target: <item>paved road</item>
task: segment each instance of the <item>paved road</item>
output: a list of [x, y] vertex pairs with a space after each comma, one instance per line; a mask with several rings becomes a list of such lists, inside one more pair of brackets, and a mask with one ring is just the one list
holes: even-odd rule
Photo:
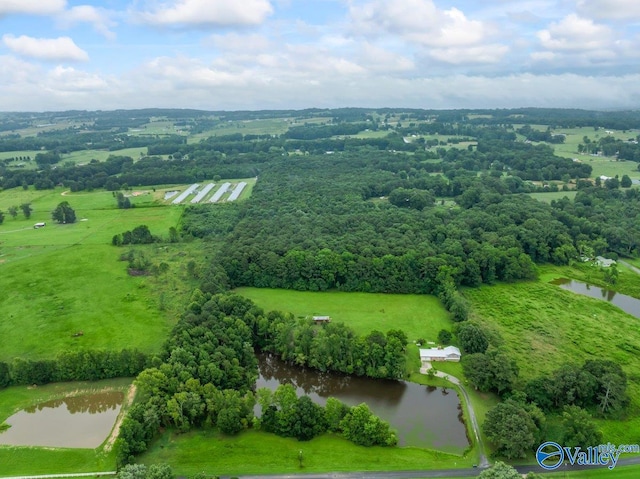
[[640, 274], [640, 269], [629, 263], [623, 260], [618, 260], [618, 262], [624, 265], [630, 269], [638, 274]]
[[[466, 401], [468, 411], [475, 437], [476, 444], [478, 445], [479, 457], [480, 457], [479, 466], [481, 468], [486, 468], [490, 466], [490, 464], [486, 456], [484, 445], [481, 439], [479, 427], [477, 419], [469, 396], [464, 386], [458, 378], [449, 374], [436, 370], [435, 376], [446, 379], [460, 388], [460, 390]], [[429, 367], [425, 367], [428, 363], [424, 363], [423, 368], [421, 368], [421, 372]], [[438, 477], [437, 475], [432, 477]]]

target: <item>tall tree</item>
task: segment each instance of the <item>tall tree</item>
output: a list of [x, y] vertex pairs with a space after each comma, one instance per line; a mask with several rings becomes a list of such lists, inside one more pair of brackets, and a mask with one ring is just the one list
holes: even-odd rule
[[24, 203], [20, 205], [20, 207], [26, 219], [29, 219], [33, 210], [30, 204], [31, 203]]
[[67, 201], [63, 201], [58, 205], [52, 213], [52, 218], [56, 221], [61, 224], [65, 224], [74, 223], [76, 219], [75, 211], [71, 207]]

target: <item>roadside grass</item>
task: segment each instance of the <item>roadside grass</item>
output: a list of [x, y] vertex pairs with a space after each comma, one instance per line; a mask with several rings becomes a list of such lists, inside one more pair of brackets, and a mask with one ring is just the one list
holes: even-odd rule
[[640, 477], [640, 465], [631, 465], [627, 466], [616, 466], [614, 470], [609, 470], [607, 467], [583, 469], [578, 471], [572, 471], [570, 466], [564, 469], [563, 471], [544, 475], [544, 477], [557, 478], [599, 479], [615, 477], [617, 479], [635, 479]]
[[374, 293], [340, 292], [335, 291], [325, 292], [306, 292], [286, 290], [242, 287], [234, 291], [248, 298], [266, 311], [276, 310], [293, 313], [297, 318], [316, 315], [329, 315], [335, 322], [343, 322], [353, 328], [358, 334], [365, 335], [374, 330], [385, 332], [391, 329], [401, 329], [406, 333], [410, 342], [420, 339], [436, 342], [438, 333], [442, 329], [451, 330], [452, 322], [443, 306], [435, 296], [421, 295], [401, 295]]
[[520, 370], [520, 385], [533, 378], [548, 374], [566, 362], [581, 364], [588, 359], [609, 359], [620, 363], [629, 376], [629, 393], [631, 404], [627, 417], [623, 420], [597, 421], [607, 441], [614, 443], [633, 443], [638, 441], [637, 433], [640, 429], [640, 377], [637, 372], [640, 365], [638, 319], [628, 315], [609, 303], [579, 295], [540, 280], [511, 284], [499, 284], [466, 290], [465, 295], [472, 303], [472, 318], [485, 325], [488, 329], [499, 333], [509, 354], [516, 360]]
[[[115, 469], [115, 452], [105, 453], [102, 448], [94, 449], [83, 449], [7, 446], [1, 445], [0, 452], [1, 475], [11, 475], [56, 474], [101, 471], [111, 471]], [[110, 390], [126, 391], [131, 383], [131, 379], [125, 378], [119, 378], [106, 381], [58, 383], [35, 387], [18, 386], [0, 390], [0, 423], [18, 411], [35, 404], [79, 394]]]
[[[336, 435], [326, 434], [307, 442], [301, 442], [291, 438], [283, 438], [257, 430], [244, 431], [231, 438], [212, 430], [204, 430], [180, 435], [169, 432], [161, 436], [148, 451], [137, 458], [139, 463], [149, 464], [158, 463], [170, 463], [176, 475], [192, 475], [203, 471], [208, 475], [272, 474], [306, 473], [328, 471], [414, 470], [418, 469], [471, 467], [475, 460], [471, 455], [464, 457], [412, 447], [394, 448], [358, 446]], [[299, 462], [299, 450], [303, 455], [303, 468]]]

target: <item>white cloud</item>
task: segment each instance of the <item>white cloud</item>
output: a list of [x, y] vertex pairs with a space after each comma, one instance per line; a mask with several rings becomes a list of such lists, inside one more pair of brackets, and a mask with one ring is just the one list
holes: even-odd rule
[[63, 10], [66, 6], [66, 0], [0, 0], [0, 16], [8, 14], [21, 14], [44, 15], [54, 14]]
[[112, 19], [112, 13], [102, 8], [98, 8], [88, 5], [82, 5], [73, 7], [59, 14], [57, 19], [59, 24], [64, 28], [69, 28], [79, 23], [87, 23], [92, 24], [94, 29], [99, 33], [105, 37], [111, 39], [115, 38], [115, 33], [110, 29], [117, 25]]
[[577, 5], [578, 11], [583, 14], [592, 18], [602, 19], [623, 20], [635, 20], [640, 19], [640, 3], [636, 0], [578, 0]]
[[43, 60], [52, 61], [86, 61], [90, 58], [87, 53], [76, 45], [72, 39], [68, 37], [61, 37], [53, 39], [28, 37], [24, 35], [17, 37], [6, 33], [2, 38], [5, 45], [14, 52], [22, 56]]
[[388, 74], [394, 72], [407, 72], [415, 69], [415, 64], [413, 60], [395, 52], [390, 51], [369, 43], [364, 43], [361, 47], [361, 62], [369, 71], [378, 72], [383, 72]]
[[140, 20], [146, 23], [161, 26], [187, 25], [200, 26], [210, 25], [217, 26], [236, 26], [261, 24], [273, 12], [273, 8], [268, 0], [214, 0], [176, 0], [166, 3], [157, 8], [140, 12], [137, 15]]
[[456, 8], [445, 10], [439, 10], [431, 0], [375, 0], [368, 3], [351, 5], [350, 12], [355, 32], [370, 36], [376, 36], [382, 34], [388, 34], [397, 35], [417, 44], [444, 48], [456, 46], [472, 45], [482, 41], [487, 35], [486, 25], [482, 22], [468, 19], [462, 11]]
[[244, 35], [233, 32], [225, 35], [213, 35], [209, 38], [212, 44], [221, 50], [229, 52], [255, 53], [267, 51], [271, 46], [271, 42], [269, 38], [263, 35], [255, 34]]
[[427, 52], [429, 56], [441, 62], [457, 65], [496, 63], [500, 61], [509, 50], [506, 46], [499, 44], [490, 44], [488, 45], [482, 45], [466, 47], [462, 48], [458, 47], [445, 48], [441, 49], [433, 49]]
[[538, 32], [538, 37], [542, 46], [549, 50], [574, 51], [596, 50], [608, 47], [612, 39], [612, 31], [608, 26], [595, 24], [592, 20], [580, 17], [575, 14], [570, 14], [559, 22], [552, 22], [547, 29]]
[[57, 66], [48, 73], [48, 83], [55, 86], [55, 91], [82, 92], [92, 92], [106, 89], [109, 85], [107, 81], [98, 74], [90, 73], [75, 69], [70, 67]]

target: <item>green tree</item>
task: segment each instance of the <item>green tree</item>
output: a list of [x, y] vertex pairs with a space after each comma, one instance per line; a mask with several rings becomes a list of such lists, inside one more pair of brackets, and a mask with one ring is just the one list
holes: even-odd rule
[[302, 441], [309, 440], [323, 433], [327, 430], [327, 423], [323, 408], [312, 401], [307, 395], [299, 397], [295, 409], [295, 418], [293, 422], [291, 432], [293, 436]]
[[12, 206], [8, 208], [8, 212], [10, 216], [14, 219], [16, 219], [18, 213], [18, 209], [16, 206]]
[[438, 336], [438, 342], [441, 344], [446, 345], [450, 344], [450, 343], [452, 339], [452, 333], [447, 330], [443, 329], [439, 331]]
[[343, 432], [344, 437], [359, 445], [368, 446], [381, 445], [392, 446], [397, 443], [397, 436], [389, 429], [389, 424], [372, 414], [370, 410], [366, 404], [362, 404], [352, 407], [349, 412], [341, 422], [340, 427]]
[[63, 201], [56, 207], [52, 213], [52, 218], [56, 221], [61, 224], [68, 224], [76, 222], [76, 216], [75, 212], [71, 207], [67, 201]]
[[485, 332], [478, 324], [471, 322], [463, 322], [456, 325], [455, 330], [459, 343], [463, 351], [468, 354], [480, 353], [484, 353], [487, 349], [489, 345], [489, 341]]
[[119, 479], [146, 479], [147, 473], [147, 467], [143, 464], [127, 464], [118, 472], [117, 477]]
[[620, 186], [624, 188], [628, 188], [632, 186], [632, 181], [628, 174], [624, 174], [621, 179], [620, 182]]
[[25, 218], [28, 219], [31, 217], [31, 214], [33, 210], [30, 204], [31, 203], [24, 203], [20, 205], [20, 209], [21, 209]]
[[494, 465], [488, 469], [482, 471], [478, 477], [480, 479], [522, 479], [522, 475], [515, 469], [511, 466], [504, 463], [500, 461], [496, 461]]
[[348, 413], [350, 408], [345, 404], [339, 400], [333, 397], [328, 397], [324, 410], [326, 423], [329, 431], [334, 432], [339, 431], [340, 423]]
[[524, 458], [534, 447], [539, 437], [539, 430], [525, 406], [512, 400], [508, 399], [488, 411], [483, 426], [483, 431], [495, 447], [496, 454], [510, 459], [517, 458]]
[[583, 448], [599, 445], [602, 441], [602, 433], [597, 428], [588, 412], [577, 406], [565, 406], [562, 415], [563, 439], [562, 444], [569, 447], [574, 447], [579, 446]]
[[3, 212], [0, 209], [0, 224], [2, 224], [4, 220], [5, 217]]
[[169, 464], [151, 464], [148, 468], [146, 479], [172, 479], [175, 477]]

